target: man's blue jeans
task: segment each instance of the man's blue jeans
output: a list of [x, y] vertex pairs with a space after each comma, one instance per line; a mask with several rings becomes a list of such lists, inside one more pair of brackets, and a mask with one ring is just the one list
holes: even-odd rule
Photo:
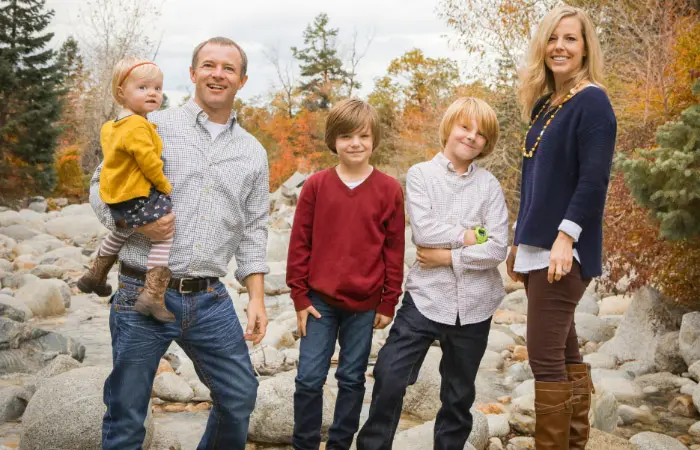
[[333, 307], [325, 302], [316, 293], [310, 292], [309, 297], [313, 305], [322, 316], [319, 320], [309, 314], [306, 329], [306, 336], [301, 338], [299, 364], [294, 397], [294, 423], [293, 444], [294, 450], [318, 450], [321, 440], [323, 388], [326, 381], [337, 338], [340, 345], [339, 361], [335, 375], [338, 382], [338, 392], [333, 423], [330, 427], [326, 450], [346, 450], [350, 448], [355, 433], [359, 426], [359, 419], [365, 392], [365, 373], [371, 348], [375, 311], [352, 312]]
[[177, 290], [168, 289], [166, 293], [166, 306], [176, 317], [175, 323], [163, 324], [132, 310], [143, 283], [132, 278], [120, 276], [119, 290], [114, 295], [110, 313], [110, 326], [114, 367], [104, 386], [104, 401], [107, 407], [102, 426], [102, 449], [107, 450], [136, 450], [141, 448], [145, 435], [144, 424], [155, 375], [160, 359], [174, 339], [191, 359], [200, 379], [210, 390], [213, 403], [204, 435], [197, 450], [244, 450], [247, 437], [249, 418], [255, 404], [258, 383], [253, 371], [242, 329], [234, 310], [231, 299], [222, 283], [213, 284], [208, 291], [181, 295]]

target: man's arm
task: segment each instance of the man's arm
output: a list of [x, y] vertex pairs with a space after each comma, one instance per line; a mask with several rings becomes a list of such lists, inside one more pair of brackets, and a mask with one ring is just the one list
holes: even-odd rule
[[249, 301], [247, 309], [247, 319], [248, 323], [246, 328], [245, 339], [253, 341], [253, 345], [261, 342], [266, 333], [266, 328], [268, 324], [268, 320], [264, 303], [264, 275], [261, 273], [255, 273], [247, 276], [243, 282], [247, 289], [249, 297]]
[[466, 270], [482, 270], [494, 268], [506, 259], [507, 253], [508, 227], [508, 212], [501, 186], [495, 179], [490, 179], [489, 184], [488, 210], [486, 214], [484, 226], [488, 233], [488, 240], [482, 244], [472, 245], [452, 250], [452, 264], [455, 272], [460, 273]]
[[414, 241], [417, 246], [432, 248], [458, 248], [464, 246], [464, 228], [458, 225], [445, 224], [435, 220], [432, 213], [430, 197], [423, 176], [417, 168], [413, 167], [408, 171], [406, 182], [407, 206]]
[[243, 215], [244, 224], [243, 235], [236, 251], [235, 256], [238, 267], [235, 273], [237, 280], [242, 283], [250, 274], [267, 274], [269, 270], [266, 260], [266, 253], [268, 233], [269, 193], [269, 175], [266, 158], [264, 164], [253, 183], [253, 187], [244, 204]]
[[102, 170], [103, 163], [101, 163], [96, 169], [91, 179], [89, 199], [91, 206], [99, 221], [108, 229], [114, 232], [125, 231], [117, 228], [108, 206], [101, 199], [99, 191], [101, 170]]

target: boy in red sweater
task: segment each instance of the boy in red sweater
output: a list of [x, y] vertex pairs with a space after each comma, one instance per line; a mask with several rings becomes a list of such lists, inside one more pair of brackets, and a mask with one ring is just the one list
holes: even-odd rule
[[334, 420], [329, 432], [326, 449], [349, 449], [358, 426], [365, 390], [365, 376], [374, 328], [385, 328], [392, 320], [403, 280], [405, 216], [403, 195], [399, 182], [370, 166], [369, 159], [380, 140], [379, 120], [376, 109], [359, 99], [347, 99], [333, 106], [327, 119], [325, 141], [330, 150], [338, 155], [339, 165], [316, 173], [307, 180], [300, 195], [292, 230], [287, 263], [287, 281], [297, 313], [298, 327], [302, 336], [294, 402], [294, 424], [293, 445], [296, 450], [318, 450], [321, 440], [322, 408], [322, 394], [337, 339], [340, 345], [340, 358], [336, 373], [338, 392]]

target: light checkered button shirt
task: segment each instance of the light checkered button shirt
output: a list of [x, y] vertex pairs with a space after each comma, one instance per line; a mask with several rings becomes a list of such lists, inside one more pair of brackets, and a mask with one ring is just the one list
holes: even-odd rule
[[[204, 125], [209, 116], [191, 99], [184, 106], [150, 114], [148, 119], [157, 125], [157, 130], [164, 143], [164, 173], [173, 186], [171, 195], [176, 219], [174, 240], [169, 259], [169, 266], [175, 277], [222, 277], [226, 275], [228, 264], [235, 255], [238, 268], [234, 276], [240, 281], [252, 273], [267, 273], [266, 252], [268, 231], [267, 226], [269, 206], [269, 174], [266, 151], [258, 141], [238, 124], [232, 112], [225, 130], [213, 140]], [[130, 266], [145, 269], [151, 240], [139, 233], [133, 233], [126, 242], [119, 255], [120, 260]], [[99, 195], [100, 164], [91, 181], [90, 202], [100, 221], [110, 230], [116, 230], [111, 214]]]
[[[435, 322], [452, 325], [456, 324], [458, 316], [461, 324], [479, 323], [492, 316], [505, 294], [502, 279], [497, 267], [507, 256], [508, 212], [500, 184], [491, 173], [473, 163], [465, 174], [460, 175], [443, 153], [439, 153], [430, 161], [420, 163], [410, 168], [406, 178], [407, 204], [414, 244], [430, 248], [452, 248], [452, 266], [423, 269], [417, 261], [410, 270], [406, 283], [406, 289], [411, 295], [419, 311], [426, 317]], [[488, 230], [488, 242], [471, 246], [463, 246], [463, 232], [481, 225]]]

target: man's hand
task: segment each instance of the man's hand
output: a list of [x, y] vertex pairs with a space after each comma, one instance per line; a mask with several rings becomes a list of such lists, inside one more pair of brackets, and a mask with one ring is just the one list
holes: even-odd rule
[[374, 329], [383, 329], [390, 324], [393, 321], [393, 317], [383, 315], [376, 312], [374, 320], [374, 326], [373, 324]]
[[244, 336], [245, 340], [251, 341], [255, 344], [259, 344], [265, 336], [267, 327], [269, 320], [268, 320], [263, 300], [251, 299], [247, 308], [247, 328]]
[[471, 230], [465, 230], [464, 237], [464, 246], [469, 246], [478, 244], [477, 243], [477, 239], [475, 231], [473, 229]]
[[563, 232], [560, 231], [550, 251], [550, 263], [547, 278], [548, 282], [551, 283], [555, 280], [558, 281], [563, 277], [567, 275], [571, 270], [573, 262], [573, 238]]
[[506, 260], [506, 267], [508, 276], [515, 282], [524, 282], [525, 279], [524, 274], [514, 271], [514, 264], [518, 248], [517, 246], [513, 245], [510, 251]]
[[300, 333], [302, 337], [306, 336], [306, 326], [309, 315], [313, 315], [316, 319], [320, 319], [322, 316], [312, 305], [302, 310], [296, 312], [297, 316], [297, 326]]
[[443, 266], [450, 266], [452, 263], [452, 254], [450, 249], [437, 248], [435, 249], [417, 246], [417, 256], [416, 258], [423, 268], [433, 268]]
[[136, 228], [133, 230], [145, 235], [153, 241], [163, 241], [172, 238], [174, 233], [175, 217], [173, 213], [169, 213], [154, 222], [149, 223]]

